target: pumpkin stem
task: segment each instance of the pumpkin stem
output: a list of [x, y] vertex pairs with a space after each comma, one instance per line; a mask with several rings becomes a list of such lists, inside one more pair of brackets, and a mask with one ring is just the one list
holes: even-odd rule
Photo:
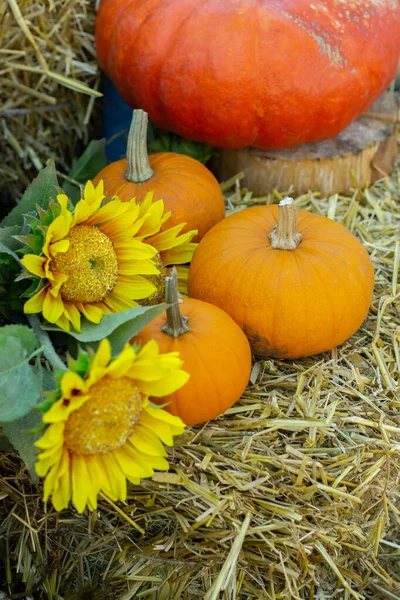
[[179, 308], [177, 273], [176, 267], [172, 268], [171, 276], [165, 278], [165, 302], [170, 305], [167, 309], [167, 319], [166, 324], [161, 330], [172, 337], [176, 338], [190, 331], [188, 324], [188, 318], [182, 315]]
[[133, 110], [133, 114], [128, 137], [126, 158], [127, 160], [127, 168], [125, 174], [126, 181], [137, 183], [143, 182], [149, 180], [154, 174], [149, 162], [147, 147], [147, 129], [148, 117], [147, 113], [140, 109]]
[[287, 197], [278, 204], [278, 223], [269, 235], [271, 242], [271, 246], [276, 249], [285, 250], [295, 250], [302, 240], [302, 235], [297, 232], [297, 226], [296, 209], [292, 198]]

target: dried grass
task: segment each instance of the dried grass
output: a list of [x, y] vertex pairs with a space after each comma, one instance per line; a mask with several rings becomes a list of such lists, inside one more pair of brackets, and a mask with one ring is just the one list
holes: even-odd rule
[[[127, 502], [115, 504], [102, 497], [97, 511], [80, 516], [72, 509], [58, 514], [41, 502], [41, 490], [32, 484], [15, 453], [3, 453], [0, 459], [0, 587], [15, 599], [31, 594], [37, 600], [125, 600], [144, 598], [152, 600], [348, 599], [400, 600], [400, 458], [400, 287], [398, 281], [400, 258], [400, 164], [389, 178], [384, 178], [368, 191], [356, 190], [350, 198], [336, 195], [324, 200], [312, 192], [296, 199], [296, 205], [342, 222], [361, 239], [371, 254], [376, 274], [375, 294], [367, 321], [352, 339], [331, 353], [295, 361], [262, 360], [254, 364], [251, 381], [241, 400], [223, 416], [201, 427], [188, 429], [171, 452], [171, 470], [131, 488]], [[0, 112], [2, 126], [0, 180], [16, 197], [50, 156], [56, 153], [59, 169], [66, 173], [81, 143], [86, 144], [95, 96], [81, 85], [96, 91], [99, 81], [93, 46], [94, 0], [0, 0], [0, 86], [3, 93]], [[239, 210], [248, 205], [277, 201], [278, 192], [259, 199], [240, 186], [240, 177], [223, 185], [228, 211]]]
[[[2, 519], [0, 533], [6, 588], [12, 594], [32, 593], [35, 598], [72, 600], [80, 598], [125, 600], [147, 598], [152, 600], [319, 599], [400, 599], [400, 458], [400, 287], [398, 281], [400, 254], [400, 164], [389, 178], [384, 178], [369, 190], [358, 190], [350, 197], [335, 195], [323, 200], [313, 192], [296, 199], [296, 205], [342, 222], [362, 240], [373, 259], [376, 275], [375, 293], [368, 319], [352, 339], [330, 353], [296, 361], [265, 360], [254, 363], [250, 384], [240, 401], [223, 416], [203, 426], [187, 430], [171, 453], [171, 470], [130, 488], [128, 501], [116, 505], [103, 498], [97, 511], [79, 516], [72, 509], [58, 514], [40, 501], [40, 490], [31, 484], [13, 452], [2, 457], [0, 491]], [[223, 186], [229, 211], [256, 203], [274, 202], [280, 195], [276, 193], [258, 200], [240, 186], [240, 178]]]
[[94, 126], [93, 112], [100, 82], [99, 71], [94, 48], [93, 24], [96, 4], [94, 0], [0, 0], [0, 152], [2, 159], [0, 166], [0, 179], [3, 204], [7, 193], [9, 203], [13, 203], [51, 156], [55, 157], [58, 170], [67, 174], [73, 161], [89, 141], [89, 129]]

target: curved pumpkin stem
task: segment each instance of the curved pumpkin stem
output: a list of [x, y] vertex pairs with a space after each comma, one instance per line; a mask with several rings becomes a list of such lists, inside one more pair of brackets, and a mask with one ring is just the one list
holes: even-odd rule
[[133, 110], [133, 114], [128, 137], [127, 148], [127, 168], [125, 174], [126, 180], [130, 182], [139, 183], [149, 180], [154, 174], [149, 162], [147, 147], [147, 129], [148, 117], [147, 113], [140, 109]]
[[162, 329], [163, 332], [171, 336], [176, 338], [190, 331], [188, 324], [188, 318], [182, 315], [179, 308], [178, 291], [177, 271], [174, 266], [171, 271], [171, 276], [165, 278], [165, 299], [166, 303], [171, 305], [167, 309], [167, 320], [166, 324]]
[[289, 197], [287, 197], [278, 204], [278, 223], [269, 235], [271, 242], [271, 246], [276, 249], [287, 250], [295, 250], [302, 240], [302, 235], [297, 232], [297, 225], [296, 210], [293, 199]]

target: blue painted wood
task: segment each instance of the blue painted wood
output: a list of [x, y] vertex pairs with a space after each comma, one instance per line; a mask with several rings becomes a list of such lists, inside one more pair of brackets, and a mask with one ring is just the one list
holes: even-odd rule
[[128, 106], [121, 97], [112, 83], [108, 78], [104, 77], [103, 88], [104, 98], [103, 134], [106, 140], [106, 154], [108, 162], [112, 162], [125, 157], [128, 132], [132, 116], [132, 108]]

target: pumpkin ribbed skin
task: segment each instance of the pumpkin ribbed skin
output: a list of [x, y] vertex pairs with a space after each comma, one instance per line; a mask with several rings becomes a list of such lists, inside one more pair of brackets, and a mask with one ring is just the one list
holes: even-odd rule
[[243, 332], [229, 316], [217, 307], [198, 300], [186, 298], [178, 305], [182, 315], [188, 317], [189, 332], [175, 338], [161, 331], [166, 323], [166, 313], [162, 314], [147, 325], [132, 341], [145, 343], [153, 338], [157, 341], [161, 352], [179, 351], [181, 357], [184, 362], [183, 369], [190, 373], [190, 379], [182, 388], [173, 394], [161, 399], [151, 398], [159, 404], [169, 403], [164, 409], [179, 417], [188, 425], [199, 424], [222, 414], [240, 398], [248, 383], [251, 369], [251, 353], [249, 344]]
[[188, 288], [190, 296], [215, 304], [227, 312], [246, 333], [255, 355], [262, 357], [291, 358], [313, 355], [330, 349], [344, 342], [360, 327], [368, 312], [372, 296], [374, 281], [373, 267], [365, 248], [345, 227], [329, 219], [301, 210], [297, 210], [297, 231], [304, 237], [296, 250], [278, 250], [271, 247], [269, 235], [278, 219], [278, 207], [274, 205], [246, 209], [223, 220], [205, 236], [194, 253], [189, 274]]
[[213, 0], [102, 0], [96, 22], [96, 48], [100, 64], [129, 105], [146, 109], [153, 124], [193, 140], [228, 148], [254, 146], [263, 149], [278, 149], [330, 138], [336, 135], [358, 116], [383, 92], [395, 75], [400, 52], [400, 0]]
[[148, 157], [150, 165], [154, 172], [153, 176], [146, 181], [138, 183], [126, 181], [125, 176], [127, 165], [126, 159], [122, 159], [106, 166], [92, 181], [96, 185], [103, 178], [105, 193], [110, 196], [117, 195], [124, 201], [129, 201], [135, 196], [140, 203], [148, 192], [154, 191], [154, 200], [163, 199], [166, 210], [170, 210], [172, 214], [165, 225], [164, 229], [183, 223], [187, 223], [182, 232], [198, 229], [198, 234], [192, 241], [199, 241], [205, 234], [210, 229], [225, 216], [225, 208], [223, 196], [217, 180], [207, 168], [200, 162], [185, 155], [169, 152], [152, 154]]

